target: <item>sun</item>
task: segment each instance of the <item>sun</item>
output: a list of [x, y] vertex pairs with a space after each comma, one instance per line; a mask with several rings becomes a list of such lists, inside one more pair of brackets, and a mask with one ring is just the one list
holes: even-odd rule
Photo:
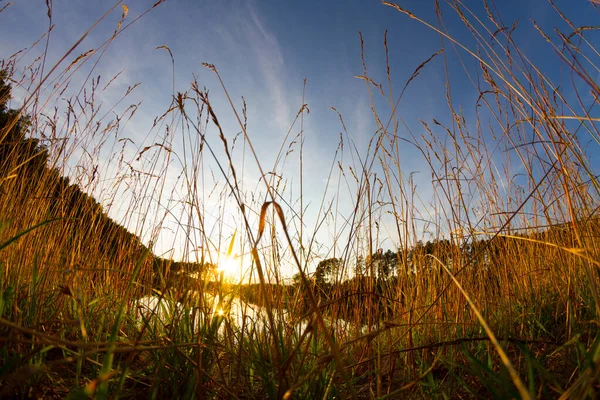
[[242, 265], [241, 260], [239, 256], [233, 254], [227, 255], [223, 254], [220, 258], [218, 264], [218, 268], [219, 272], [223, 272], [225, 276], [231, 278], [235, 278], [239, 279], [242, 272]]
[[217, 256], [217, 271], [222, 278], [224, 278], [231, 283], [240, 283], [248, 278], [252, 264], [252, 260], [249, 253], [241, 251], [242, 255], [234, 251], [237, 235], [237, 229], [232, 236], [226, 251], [220, 249], [216, 252]]

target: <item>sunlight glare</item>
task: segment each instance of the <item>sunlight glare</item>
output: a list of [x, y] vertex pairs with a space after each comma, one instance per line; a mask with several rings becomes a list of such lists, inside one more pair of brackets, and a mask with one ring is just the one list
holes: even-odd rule
[[227, 256], [223, 254], [218, 263], [218, 268], [219, 272], [223, 272], [225, 277], [236, 280], [240, 280], [242, 272], [242, 268], [241, 257], [234, 255]]

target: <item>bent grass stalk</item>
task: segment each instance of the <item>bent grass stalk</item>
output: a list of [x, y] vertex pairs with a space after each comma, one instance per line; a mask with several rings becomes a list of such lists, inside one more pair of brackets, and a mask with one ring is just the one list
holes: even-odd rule
[[527, 400], [532, 399], [531, 395], [523, 383], [523, 382], [514, 367], [508, 356], [500, 344], [494, 333], [481, 314], [478, 308], [474, 303], [455, 276], [446, 265], [433, 255], [431, 257], [440, 265], [441, 265], [451, 278], [455, 285], [460, 291], [467, 301], [470, 307], [474, 312], [478, 320], [483, 327], [486, 333], [490, 339], [495, 349], [509, 373], [522, 398]]

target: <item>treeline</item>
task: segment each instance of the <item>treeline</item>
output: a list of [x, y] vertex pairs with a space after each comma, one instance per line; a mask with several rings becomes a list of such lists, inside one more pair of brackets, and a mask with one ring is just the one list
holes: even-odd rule
[[[419, 242], [410, 249], [380, 250], [366, 257], [360, 257], [350, 266], [341, 259], [333, 258], [320, 261], [310, 279], [310, 287], [302, 287], [299, 275], [294, 276], [293, 285], [301, 291], [312, 290], [316, 295], [322, 308], [330, 315], [365, 322], [389, 318], [397, 311], [404, 312], [416, 290], [436, 292], [448, 282], [449, 277], [442, 264], [455, 274], [461, 274], [464, 285], [485, 283], [485, 290], [500, 291], [499, 274], [504, 274], [503, 279], [524, 279], [517, 275], [518, 268], [507, 269], [506, 265], [514, 264], [515, 260], [528, 260], [535, 259], [532, 254], [542, 249], [557, 254], [549, 259], [545, 264], [531, 267], [540, 271], [557, 268], [567, 254], [564, 249], [584, 248], [600, 235], [600, 221], [596, 218], [570, 223], [556, 224], [522, 233], [505, 234], [470, 240], [459, 245], [445, 239]], [[307, 311], [311, 308], [303, 295], [302, 307]], [[353, 271], [351, 279], [344, 279], [347, 270]]]
[[137, 263], [143, 262], [139, 279], [142, 285], [160, 287], [177, 271], [195, 272], [202, 269], [199, 264], [178, 262], [155, 257], [139, 238], [107, 216], [104, 209], [93, 197], [81, 190], [80, 186], [61, 174], [60, 170], [50, 164], [49, 147], [31, 133], [33, 126], [30, 116], [19, 115], [18, 110], [8, 108], [11, 95], [8, 72], [0, 69], [0, 224], [9, 228], [0, 231], [2, 242], [40, 223], [47, 223], [24, 237], [19, 242], [35, 241], [34, 250], [43, 253], [46, 265], [68, 271], [84, 271], [91, 286], [101, 279], [128, 279]]
[[[384, 280], [394, 277], [400, 277], [439, 268], [443, 264], [452, 270], [457, 266], [464, 268], [488, 269], [500, 264], [499, 260], [509, 253], [519, 252], [531, 248], [531, 245], [572, 248], [581, 247], [600, 235], [600, 220], [596, 218], [576, 222], [576, 227], [571, 223], [556, 224], [540, 229], [532, 229], [531, 232], [493, 235], [483, 238], [474, 238], [461, 244], [457, 244], [447, 239], [425, 241], [418, 241], [416, 245], [406, 250], [401, 249], [384, 251], [380, 249], [376, 252], [366, 257], [359, 256], [352, 267], [348, 267], [341, 258], [326, 259], [319, 262], [312, 277], [315, 283], [320, 286], [343, 282], [343, 272], [353, 271], [353, 277], [368, 277]], [[295, 275], [294, 282], [299, 282], [299, 275]]]

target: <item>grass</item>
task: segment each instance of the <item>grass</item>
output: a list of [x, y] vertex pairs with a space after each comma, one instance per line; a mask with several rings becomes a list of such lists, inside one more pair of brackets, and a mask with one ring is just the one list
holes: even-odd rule
[[[365, 153], [358, 152], [340, 114], [343, 133], [328, 177], [334, 201], [325, 192], [314, 232], [305, 227], [302, 182], [297, 199], [290, 199], [282, 163], [298, 154], [302, 176], [303, 119], [308, 107], [302, 104], [289, 132], [300, 132], [282, 143], [276, 173], [266, 173], [246, 129], [246, 109], [237, 110], [215, 65], [205, 64], [217, 77], [242, 130], [234, 140], [224, 131], [208, 94], [194, 80], [186, 91], [174, 93], [170, 108], [155, 120], [155, 144], [130, 153], [124, 125], [138, 107], [134, 104], [113, 120], [96, 97], [115, 80], [89, 80], [85, 94], [65, 100], [66, 119], [44, 113], [44, 105], [53, 104], [72, 80], [72, 72], [95, 60], [125, 30], [126, 6], [115, 34], [95, 51], [44, 72], [45, 55], [26, 69], [34, 73], [17, 78], [17, 56], [4, 61], [2, 81], [31, 89], [20, 113], [3, 108], [0, 131], [0, 397], [97, 398], [595, 398], [599, 389], [600, 336], [598, 330], [600, 220], [597, 215], [599, 182], [581, 143], [599, 139], [591, 103], [583, 97], [580, 83], [596, 98], [600, 91], [594, 80], [596, 50], [587, 37], [592, 30], [567, 21], [573, 30], [555, 40], [539, 29], [578, 83], [573, 103], [521, 51], [490, 5], [486, 5], [487, 19], [482, 21], [459, 1], [449, 1], [443, 6], [456, 13], [473, 35], [477, 50], [456, 41], [449, 33], [393, 3], [383, 3], [402, 18], [415, 18], [441, 35], [443, 48], [417, 67], [400, 94], [435, 62], [447, 63], [448, 58], [466, 56], [477, 63], [478, 114], [469, 122], [452, 100], [453, 82], [447, 81], [449, 120], [421, 121], [420, 131], [412, 130], [393, 98], [389, 65], [387, 89], [369, 76], [365, 59], [363, 76], [378, 129]], [[187, 234], [186, 250], [235, 248], [226, 224], [225, 210], [237, 217], [240, 253], [251, 254], [254, 285], [237, 285], [226, 281], [215, 269], [215, 260], [177, 262], [153, 255], [153, 242], [169, 215], [180, 221], [176, 229]], [[124, 192], [135, 195], [125, 207], [149, 246], [106, 217], [105, 209], [88, 194], [99, 191], [98, 167], [107, 156], [119, 169], [108, 203], [118, 204]], [[412, 177], [402, 168], [401, 148], [415, 148], [430, 167], [432, 199], [420, 199]], [[249, 194], [233, 150], [251, 160], [266, 187]], [[313, 269], [320, 225], [331, 225], [333, 256]], [[178, 190], [159, 213], [154, 205], [169, 189], [170, 164], [180, 163]], [[380, 253], [384, 223], [401, 238], [397, 249]], [[346, 195], [346, 186], [355, 202], [351, 215], [342, 215], [335, 200]], [[281, 277], [280, 266], [291, 261], [297, 273], [292, 284]], [[207, 226], [204, 217], [220, 204], [216, 227]], [[6, 104], [11, 94], [0, 85], [0, 104]], [[216, 184], [208, 175], [209, 166], [215, 166]], [[69, 59], [85, 34], [62, 59]], [[140, 299], [153, 295], [156, 301], [140, 304]], [[123, 103], [136, 88], [128, 88]], [[375, 106], [384, 100], [390, 109]]]

